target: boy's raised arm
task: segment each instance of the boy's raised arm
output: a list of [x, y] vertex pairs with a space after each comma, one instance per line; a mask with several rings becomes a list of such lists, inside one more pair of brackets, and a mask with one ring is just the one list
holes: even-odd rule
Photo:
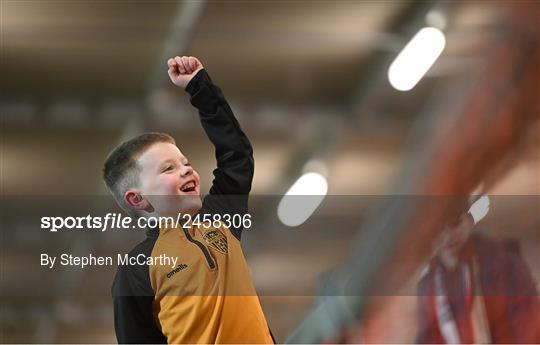
[[242, 130], [231, 109], [224, 97], [219, 87], [214, 84], [200, 62], [195, 57], [177, 57], [168, 61], [169, 69], [169, 75], [174, 84], [183, 87], [191, 96], [190, 103], [199, 110], [200, 120], [207, 135], [215, 147], [215, 153], [218, 167], [213, 171], [214, 178], [210, 192], [210, 200], [205, 200], [203, 207], [211, 207], [213, 211], [233, 213], [247, 213], [247, 196], [251, 189], [254, 170], [253, 149], [247, 137]]

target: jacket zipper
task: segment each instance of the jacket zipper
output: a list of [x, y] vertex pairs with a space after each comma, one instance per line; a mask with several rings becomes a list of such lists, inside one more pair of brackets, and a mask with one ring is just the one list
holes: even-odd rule
[[191, 236], [188, 229], [184, 228], [183, 229], [184, 233], [187, 239], [191, 242], [198, 246], [199, 248], [203, 253], [205, 257], [210, 268], [210, 269], [214, 270], [217, 266], [217, 263], [212, 256], [205, 245], [199, 241], [198, 241]]

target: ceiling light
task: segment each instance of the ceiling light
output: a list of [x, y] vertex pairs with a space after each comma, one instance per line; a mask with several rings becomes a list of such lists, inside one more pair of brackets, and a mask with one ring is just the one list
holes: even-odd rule
[[310, 172], [301, 176], [289, 189], [281, 200], [278, 207], [278, 217], [283, 224], [292, 227], [298, 226], [305, 222], [313, 213], [322, 202], [327, 193], [328, 187], [327, 182], [325, 177], [318, 173]]
[[417, 84], [441, 54], [445, 46], [445, 36], [439, 29], [431, 27], [425, 27], [420, 30], [403, 49], [392, 63], [388, 71], [388, 77], [391, 85], [396, 89], [400, 91], [409, 91]]

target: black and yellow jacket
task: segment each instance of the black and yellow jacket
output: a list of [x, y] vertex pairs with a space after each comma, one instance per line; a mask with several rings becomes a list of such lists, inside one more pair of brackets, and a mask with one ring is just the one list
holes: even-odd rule
[[[179, 228], [148, 229], [146, 239], [135, 247], [128, 255], [158, 257], [164, 254], [170, 257], [178, 257], [180, 261], [173, 268], [169, 265], [119, 265], [112, 289], [114, 304], [114, 319], [117, 338], [120, 343], [274, 343], [252, 282], [250, 274], [240, 244], [241, 228], [207, 228], [203, 227]], [[191, 103], [198, 109], [202, 126], [215, 148], [217, 167], [214, 171], [214, 180], [208, 196], [204, 198], [200, 214], [246, 214], [248, 197], [251, 187], [254, 165], [251, 145], [239, 125], [219, 88], [213, 84], [205, 70], [200, 70], [185, 88], [191, 96]]]

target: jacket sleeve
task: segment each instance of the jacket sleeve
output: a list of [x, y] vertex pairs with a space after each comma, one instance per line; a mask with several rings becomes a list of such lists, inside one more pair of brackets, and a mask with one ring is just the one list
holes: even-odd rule
[[[248, 212], [248, 195], [251, 189], [254, 172], [254, 163], [252, 147], [247, 137], [242, 130], [230, 107], [224, 97], [219, 87], [215, 86], [207, 73], [203, 68], [187, 85], [186, 90], [191, 96], [190, 103], [198, 109], [202, 126], [215, 148], [215, 155], [217, 162], [217, 167], [213, 172], [214, 177], [210, 191], [203, 203], [202, 212], [237, 214], [243, 215]], [[240, 238], [241, 228], [231, 229], [237, 238]]]
[[[507, 311], [508, 319], [510, 320], [511, 328], [514, 332], [512, 339], [503, 339], [507, 342], [524, 343], [540, 343], [540, 304], [536, 287], [531, 273], [524, 260], [519, 255], [513, 255], [510, 259], [510, 273], [512, 277], [509, 283], [514, 291], [511, 291], [506, 298], [508, 301]], [[491, 340], [497, 343], [497, 338]]]
[[152, 305], [154, 298], [153, 293], [144, 276], [136, 273], [144, 273], [144, 268], [141, 268], [141, 272], [134, 271], [134, 266], [119, 266], [113, 285], [112, 290], [114, 309], [114, 323], [117, 340], [119, 344], [130, 343], [167, 343], [167, 339], [158, 328], [153, 316]]
[[430, 288], [430, 284], [432, 277], [428, 272], [428, 275], [423, 277], [418, 284], [417, 289], [417, 333], [415, 343], [420, 344], [437, 343], [441, 342], [437, 335], [438, 326], [435, 315], [433, 313], [431, 306], [431, 299], [433, 298], [434, 292]]

